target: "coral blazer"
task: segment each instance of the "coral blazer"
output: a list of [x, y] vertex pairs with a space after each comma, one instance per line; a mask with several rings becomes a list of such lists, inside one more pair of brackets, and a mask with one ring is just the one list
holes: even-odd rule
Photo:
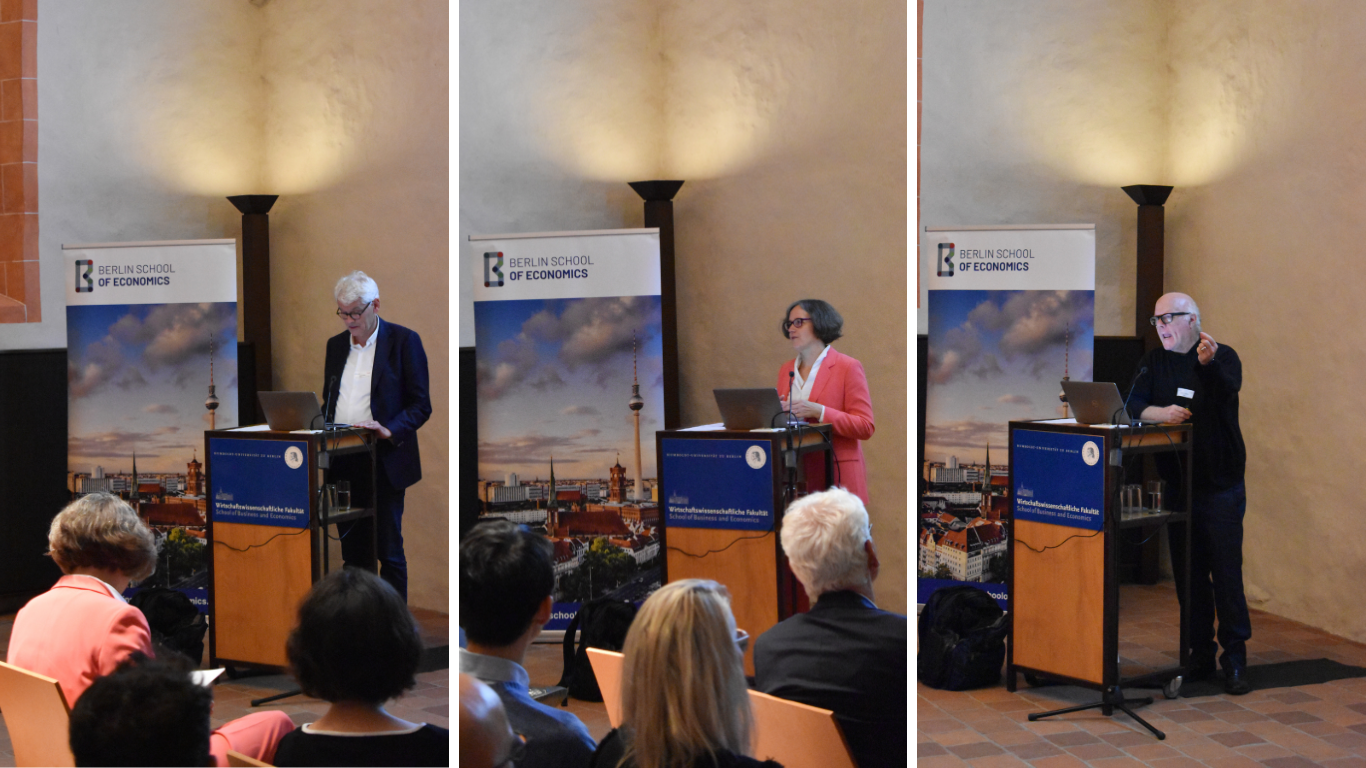
[[18, 613], [13, 624], [8, 653], [8, 663], [58, 680], [69, 706], [98, 678], [109, 674], [135, 650], [152, 656], [149, 625], [140, 610], [113, 597], [97, 579], [66, 574], [47, 592], [32, 599]]
[[[867, 505], [868, 499], [865, 464], [860, 441], [869, 439], [876, 430], [865, 372], [859, 361], [830, 347], [811, 387], [810, 402], [825, 407], [824, 421], [833, 427], [833, 447], [837, 465], [835, 477], [828, 480], [831, 485], [840, 485], [856, 495]], [[777, 388], [781, 397], [787, 397], [789, 389], [789, 373], [793, 370], [795, 361], [789, 359], [780, 369]], [[819, 454], [809, 454], [806, 468], [808, 476], [822, 463]]]

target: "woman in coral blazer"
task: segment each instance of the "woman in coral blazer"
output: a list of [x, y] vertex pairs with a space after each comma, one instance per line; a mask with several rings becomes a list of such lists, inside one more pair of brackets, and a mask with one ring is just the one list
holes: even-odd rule
[[[66, 574], [47, 592], [32, 599], [16, 615], [8, 647], [8, 663], [58, 680], [70, 707], [95, 680], [112, 672], [135, 651], [154, 657], [148, 622], [139, 609], [124, 602], [121, 594], [132, 580], [147, 578], [155, 569], [157, 557], [154, 536], [127, 503], [107, 493], [90, 494], [71, 503], [56, 516], [49, 530], [49, 554]], [[262, 711], [228, 722], [211, 733], [210, 749], [218, 765], [227, 765], [227, 752], [231, 749], [270, 763], [279, 740], [294, 728], [291, 719], [281, 711]]]
[[[785, 363], [780, 371], [777, 385], [785, 410], [789, 405], [793, 414], [809, 422], [830, 423], [833, 428], [833, 446], [836, 465], [834, 478], [829, 479], [829, 484], [843, 486], [869, 505], [865, 465], [860, 441], [870, 439], [875, 429], [866, 376], [860, 361], [836, 351], [830, 344], [842, 336], [842, 316], [823, 300], [805, 299], [791, 304], [782, 325], [783, 332], [797, 352], [796, 358]], [[805, 466], [808, 478], [820, 477], [822, 464], [819, 454], [809, 454]]]

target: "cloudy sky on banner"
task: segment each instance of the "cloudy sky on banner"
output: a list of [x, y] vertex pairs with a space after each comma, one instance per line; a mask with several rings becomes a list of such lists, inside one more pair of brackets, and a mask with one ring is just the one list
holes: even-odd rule
[[509, 471], [518, 473], [523, 480], [548, 479], [550, 457], [554, 455], [557, 479], [606, 478], [617, 457], [633, 476], [634, 436], [632, 413], [627, 406], [632, 384], [632, 334], [639, 342], [638, 374], [645, 405], [641, 413], [642, 477], [656, 478], [654, 432], [663, 426], [662, 345], [658, 296], [624, 297], [480, 302], [476, 304], [477, 372], [480, 399], [479, 436], [480, 477], [501, 481]]
[[217, 411], [217, 428], [237, 425], [236, 304], [224, 303], [80, 306], [68, 308], [70, 419], [69, 470], [88, 473], [99, 464], [109, 473], [131, 470], [132, 452], [137, 451], [139, 472], [184, 472], [186, 464], [196, 455], [203, 462], [203, 430], [209, 426], [204, 404], [209, 386], [210, 339], [213, 340], [214, 375], [221, 404]]
[[1006, 464], [1007, 421], [1057, 417], [1060, 386], [1065, 364], [1072, 380], [1092, 380], [1094, 327], [1094, 291], [934, 291], [930, 300], [928, 391], [926, 426], [926, 460], [943, 462], [949, 454], [964, 462], [983, 461], [987, 440], [1001, 451], [992, 455], [993, 463]]

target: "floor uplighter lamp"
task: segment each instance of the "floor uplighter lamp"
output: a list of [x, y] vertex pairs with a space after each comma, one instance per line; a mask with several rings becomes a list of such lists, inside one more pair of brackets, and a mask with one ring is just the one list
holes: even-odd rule
[[663, 379], [666, 384], [664, 394], [664, 426], [667, 430], [680, 428], [679, 369], [677, 342], [677, 311], [674, 237], [673, 198], [685, 182], [681, 180], [630, 181], [629, 186], [644, 200], [644, 226], [660, 228], [661, 280], [661, 320], [663, 340]]
[[260, 423], [265, 420], [259, 409], [256, 392], [273, 390], [271, 332], [269, 222], [268, 214], [279, 195], [238, 195], [227, 198], [242, 215], [243, 338], [253, 351], [250, 362], [253, 376], [242, 366], [239, 371], [239, 422], [244, 423]]
[[1153, 185], [1129, 185], [1122, 188], [1138, 206], [1137, 225], [1135, 336], [1144, 339], [1145, 352], [1158, 346], [1156, 335], [1149, 332], [1149, 318], [1157, 299], [1163, 294], [1165, 248], [1165, 220], [1164, 205], [1173, 189], [1171, 186]]

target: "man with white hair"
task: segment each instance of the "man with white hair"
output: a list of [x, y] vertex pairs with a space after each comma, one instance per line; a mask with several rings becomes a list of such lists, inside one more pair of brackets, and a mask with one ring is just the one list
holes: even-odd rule
[[[1189, 421], [1193, 427], [1191, 468], [1182, 467], [1175, 452], [1155, 456], [1159, 473], [1168, 486], [1167, 499], [1184, 499], [1185, 469], [1191, 469], [1191, 527], [1188, 681], [1209, 678], [1216, 672], [1215, 653], [1221, 646], [1224, 690], [1233, 696], [1249, 693], [1246, 643], [1252, 634], [1242, 577], [1243, 520], [1246, 509], [1245, 475], [1246, 451], [1239, 424], [1239, 394], [1242, 382], [1241, 362], [1237, 353], [1202, 330], [1200, 311], [1193, 298], [1183, 293], [1167, 293], [1157, 300], [1152, 321], [1163, 347], [1151, 350], [1143, 360], [1129, 402], [1130, 414], [1144, 419], [1176, 424]], [[1185, 523], [1167, 526], [1175, 562], [1181, 562], [1185, 548]], [[1177, 566], [1178, 596], [1182, 596], [1186, 573]], [[1219, 619], [1216, 646], [1215, 618]]]
[[758, 637], [754, 646], [755, 688], [765, 693], [834, 711], [859, 768], [907, 765], [907, 616], [882, 611], [874, 602], [873, 583], [878, 573], [879, 563], [867, 512], [860, 498], [840, 487], [801, 497], [789, 506], [782, 520], [781, 543], [792, 570], [814, 604], [809, 612], [789, 617]]
[[[405, 490], [422, 478], [416, 430], [428, 420], [431, 410], [427, 361], [419, 334], [407, 328], [379, 319], [380, 299], [376, 282], [360, 270], [340, 278], [334, 289], [336, 312], [347, 329], [328, 340], [325, 365], [325, 420], [370, 429], [378, 438], [375, 460], [376, 539], [371, 538], [368, 520], [341, 524], [343, 560], [347, 566], [374, 569], [371, 548], [374, 541], [380, 563], [379, 575], [407, 599], [407, 572], [401, 530]], [[369, 457], [349, 455], [333, 457], [332, 477], [351, 481], [353, 498], [368, 501], [370, 494]]]

